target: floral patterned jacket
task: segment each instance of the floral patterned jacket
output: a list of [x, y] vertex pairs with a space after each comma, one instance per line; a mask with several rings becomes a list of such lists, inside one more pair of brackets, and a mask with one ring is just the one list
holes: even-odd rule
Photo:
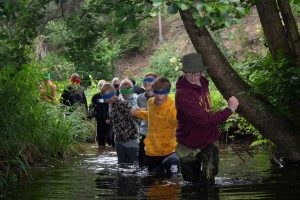
[[137, 125], [137, 118], [134, 117], [131, 113], [131, 108], [130, 104], [126, 101], [119, 98], [116, 98], [114, 102], [111, 104], [110, 111], [110, 117], [112, 125], [112, 131], [114, 134], [116, 143], [125, 143], [132, 140], [138, 139], [139, 135]]

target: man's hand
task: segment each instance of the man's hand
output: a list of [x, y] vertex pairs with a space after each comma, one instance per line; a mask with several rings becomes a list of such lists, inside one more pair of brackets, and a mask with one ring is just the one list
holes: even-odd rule
[[232, 110], [230, 111], [235, 112], [238, 107], [239, 103], [238, 99], [234, 96], [233, 96], [229, 98], [228, 103], [228, 107]]

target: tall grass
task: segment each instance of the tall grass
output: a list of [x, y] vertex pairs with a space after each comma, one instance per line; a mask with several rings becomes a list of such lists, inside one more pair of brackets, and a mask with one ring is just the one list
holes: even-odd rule
[[85, 122], [79, 112], [74, 112], [67, 116], [64, 108], [44, 103], [39, 100], [39, 91], [38, 87], [42, 77], [39, 69], [28, 64], [18, 71], [18, 69], [5, 67], [0, 71], [0, 124], [0, 188], [11, 181], [16, 180], [24, 174], [27, 174], [29, 166], [34, 163], [43, 161], [46, 158], [60, 158], [71, 153], [76, 152], [76, 144], [84, 142], [91, 136], [92, 128], [92, 124]]

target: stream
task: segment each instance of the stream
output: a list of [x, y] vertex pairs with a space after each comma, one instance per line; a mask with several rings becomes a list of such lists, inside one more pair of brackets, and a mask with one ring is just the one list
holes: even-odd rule
[[115, 149], [112, 147], [99, 147], [95, 144], [84, 144], [84, 153], [78, 156], [59, 161], [49, 161], [41, 165], [35, 166], [30, 169], [31, 177], [33, 178], [29, 179], [24, 176], [20, 182], [9, 187], [2, 196], [3, 199], [32, 200], [67, 199], [78, 199], [82, 200], [91, 199], [223, 199], [227, 200], [240, 199], [299, 199], [300, 191], [300, 172], [298, 167], [286, 169], [277, 167], [270, 162], [266, 153], [258, 151], [254, 152], [241, 149], [220, 147], [220, 156], [219, 173], [216, 178], [216, 185], [204, 187], [200, 185], [185, 182], [180, 175], [176, 176], [156, 176], [148, 174], [146, 169], [141, 169], [133, 165], [118, 166]]

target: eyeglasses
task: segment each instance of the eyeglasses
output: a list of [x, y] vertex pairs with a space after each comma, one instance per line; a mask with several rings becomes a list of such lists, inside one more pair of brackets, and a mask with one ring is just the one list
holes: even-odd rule
[[201, 76], [202, 72], [186, 72], [185, 74], [188, 76]]

